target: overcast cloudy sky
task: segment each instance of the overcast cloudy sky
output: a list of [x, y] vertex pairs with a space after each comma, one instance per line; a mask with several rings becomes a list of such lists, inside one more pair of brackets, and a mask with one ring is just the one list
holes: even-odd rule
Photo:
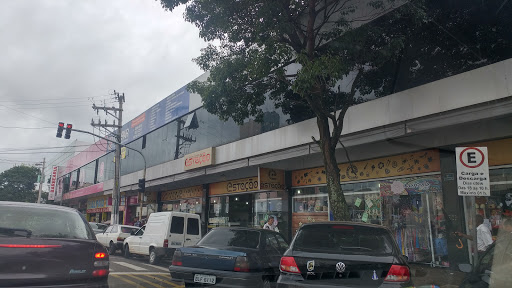
[[[0, 127], [53, 127], [49, 129], [26, 129], [0, 128], [2, 135], [0, 142], [0, 171], [10, 168], [14, 163], [42, 161], [43, 157], [52, 157], [56, 154], [43, 154], [38, 150], [12, 150], [19, 149], [64, 146], [72, 141], [55, 138], [56, 128], [59, 121], [73, 124], [75, 128], [92, 131], [90, 123], [92, 117], [98, 117], [91, 107], [92, 101], [99, 105], [112, 102], [110, 94], [114, 89], [125, 93], [126, 98], [124, 120], [130, 120], [157, 102], [200, 75], [202, 71], [191, 61], [206, 44], [198, 35], [198, 29], [183, 20], [183, 6], [171, 13], [163, 10], [157, 0], [97, 0], [79, 1], [57, 0], [0, 0], [0, 111], [2, 120]], [[92, 136], [74, 133], [71, 138], [92, 143]], [[13, 154], [13, 153], [38, 152], [35, 154]]]

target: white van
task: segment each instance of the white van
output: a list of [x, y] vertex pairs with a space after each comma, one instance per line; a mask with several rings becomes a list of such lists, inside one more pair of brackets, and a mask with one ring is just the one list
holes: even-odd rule
[[144, 228], [139, 229], [134, 235], [125, 239], [123, 247], [123, 252], [125, 257], [130, 257], [131, 254], [144, 255], [149, 256], [149, 264], [156, 264], [161, 258], [165, 256], [169, 257], [173, 255], [175, 249], [181, 247], [195, 245], [201, 238], [200, 216], [196, 214], [177, 212], [157, 212], [151, 214]]

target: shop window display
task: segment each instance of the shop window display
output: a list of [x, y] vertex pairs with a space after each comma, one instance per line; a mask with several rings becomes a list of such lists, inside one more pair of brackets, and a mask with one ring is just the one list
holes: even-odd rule
[[[411, 262], [422, 262], [442, 266], [448, 266], [447, 257], [447, 250], [446, 231], [444, 217], [440, 175], [413, 177], [355, 183], [341, 184], [350, 213], [351, 221], [384, 225], [391, 229], [403, 254], [408, 256]], [[292, 228], [296, 231], [302, 224], [329, 220], [328, 198], [327, 191], [325, 186], [298, 188], [294, 190], [293, 203]]]
[[188, 213], [200, 214], [202, 211], [202, 202], [200, 198], [196, 198], [192, 199], [188, 199], [176, 201], [168, 202], [170, 203], [163, 204], [162, 209], [164, 211], [174, 211]]
[[444, 220], [441, 184], [440, 176], [415, 177], [396, 179], [392, 180], [380, 181], [381, 194], [383, 198], [383, 215], [384, 225], [389, 227], [392, 231], [403, 254], [407, 256], [411, 262], [420, 262], [443, 266], [449, 266], [447, 259], [447, 249], [446, 230]]

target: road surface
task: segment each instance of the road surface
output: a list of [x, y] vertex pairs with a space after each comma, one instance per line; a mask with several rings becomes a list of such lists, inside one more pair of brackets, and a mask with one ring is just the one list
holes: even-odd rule
[[127, 259], [121, 256], [110, 256], [109, 288], [124, 288], [147, 287], [155, 288], [178, 287], [184, 287], [182, 283], [172, 281], [168, 269], [171, 260], [163, 261], [158, 265], [149, 265], [147, 257], [139, 258], [133, 258]]

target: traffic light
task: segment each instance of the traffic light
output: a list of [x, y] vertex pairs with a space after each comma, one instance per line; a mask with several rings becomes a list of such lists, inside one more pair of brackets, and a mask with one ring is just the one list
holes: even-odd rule
[[72, 124], [67, 124], [65, 134], [65, 139], [70, 139], [72, 127]]
[[64, 124], [63, 122], [59, 122], [58, 127], [58, 128], [56, 136], [58, 138], [62, 138], [62, 133], [64, 128]]
[[139, 178], [138, 185], [138, 191], [142, 193], [146, 192], [145, 191], [145, 178], [141, 178], [140, 180]]

